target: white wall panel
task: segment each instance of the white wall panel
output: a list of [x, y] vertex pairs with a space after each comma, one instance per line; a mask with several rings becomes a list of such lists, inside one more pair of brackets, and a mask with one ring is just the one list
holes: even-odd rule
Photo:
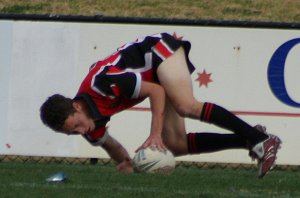
[[[195, 95], [199, 100], [214, 102], [225, 107], [253, 125], [258, 123], [265, 124], [269, 131], [280, 136], [283, 140], [283, 146], [279, 153], [278, 164], [295, 164], [300, 165], [298, 155], [300, 136], [299, 128], [300, 110], [299, 106], [288, 105], [278, 99], [273, 93], [268, 82], [268, 69], [271, 58], [276, 50], [284, 43], [296, 38], [300, 38], [300, 30], [232, 28], [191, 26], [112, 24], [42, 22], [0, 21], [0, 66], [1, 89], [0, 150], [1, 154], [37, 155], [82, 157], [108, 157], [102, 149], [92, 147], [80, 137], [70, 137], [55, 133], [43, 126], [39, 118], [39, 107], [47, 96], [56, 93], [61, 93], [73, 98], [81, 81], [86, 74], [90, 65], [96, 61], [109, 55], [125, 43], [133, 41], [139, 37], [160, 32], [174, 33], [192, 42], [192, 47], [190, 58], [197, 68], [192, 77]], [[148, 136], [151, 116], [149, 111], [134, 109], [119, 114], [113, 117], [110, 123], [110, 133], [126, 146], [129, 152], [133, 156], [135, 150]], [[290, 49], [284, 65], [284, 78], [287, 91], [290, 97], [296, 104], [300, 104], [300, 63], [300, 42]], [[182, 160], [221, 162], [251, 163], [247, 151], [225, 151], [220, 153], [186, 156], [178, 159]], [[187, 132], [193, 131], [204, 132], [228, 132], [214, 126], [187, 119]], [[198, 74], [204, 71], [210, 74], [212, 80], [207, 87], [198, 85]], [[150, 104], [146, 101], [136, 107], [148, 108]], [[125, 118], [130, 121], [124, 123]]]

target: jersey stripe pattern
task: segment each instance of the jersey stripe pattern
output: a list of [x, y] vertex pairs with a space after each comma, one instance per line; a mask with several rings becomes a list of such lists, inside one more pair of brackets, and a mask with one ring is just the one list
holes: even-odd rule
[[[156, 71], [162, 61], [163, 61], [174, 53], [180, 46], [184, 47], [190, 72], [194, 71], [194, 66], [189, 62], [188, 55], [191, 46], [188, 41], [179, 40], [167, 33], [162, 33], [137, 39], [135, 42], [128, 43], [119, 48], [116, 52], [102, 60], [100, 60], [90, 67], [89, 72], [83, 81], [78, 91], [77, 95], [88, 94], [92, 99], [101, 115], [109, 117], [119, 112], [129, 108], [139, 103], [145, 99], [143, 98], [138, 98], [142, 81], [147, 81], [157, 83], [159, 83], [157, 78]], [[106, 131], [106, 130], [96, 130], [98, 135], [91, 134], [88, 139], [93, 139], [94, 141], [104, 136], [104, 132], [99, 134], [99, 131]], [[103, 129], [107, 126], [102, 126]]]

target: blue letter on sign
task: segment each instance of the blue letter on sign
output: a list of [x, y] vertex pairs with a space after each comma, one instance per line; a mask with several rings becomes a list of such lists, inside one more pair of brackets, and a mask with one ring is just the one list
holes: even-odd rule
[[269, 63], [268, 72], [268, 78], [269, 84], [273, 93], [279, 100], [288, 105], [295, 107], [300, 107], [300, 103], [295, 102], [288, 94], [287, 89], [285, 85], [284, 74], [285, 61], [289, 52], [296, 44], [300, 43], [300, 38], [296, 38], [288, 41], [280, 46], [274, 53]]

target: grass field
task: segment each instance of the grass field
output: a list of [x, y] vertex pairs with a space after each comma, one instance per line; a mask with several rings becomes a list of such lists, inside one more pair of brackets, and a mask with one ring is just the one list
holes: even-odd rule
[[[0, 197], [65, 197], [103, 197], [108, 198], [112, 197], [133, 198], [179, 198], [226, 197], [230, 198], [239, 197], [260, 197], [264, 198], [273, 197], [287, 198], [294, 197], [300, 197], [300, 172], [274, 170], [263, 179], [257, 179], [257, 170], [251, 169], [247, 170], [217, 169], [201, 169], [194, 167], [187, 168], [178, 167], [174, 173], [168, 176], [153, 174], [135, 174], [129, 175], [118, 173], [112, 165], [77, 165], [49, 163], [51, 164], [29, 162], [25, 163], [17, 162], [0, 162]], [[203, 19], [261, 21], [280, 22], [300, 22], [300, 0], [294, 0], [217, 0], [176, 0], [172, 1], [162, 0], [53, 0], [30, 0], [26, 1], [16, 0], [0, 0], [0, 13], [42, 14], [89, 15], [102, 14], [108, 16], [123, 16], [167, 18]], [[62, 183], [46, 183], [46, 178], [59, 171], [63, 171], [67, 176], [67, 181]]]
[[42, 14], [84, 15], [94, 15], [101, 14], [106, 16], [137, 17], [173, 18], [190, 19], [204, 19], [227, 20], [257, 21], [280, 22], [300, 22], [300, 13], [299, 15], [300, 4], [300, 0], [171, 0], [173, 1], [166, 0], [103, 0], [99, 1], [95, 0], [29, 0], [25, 1], [19, 0], [0, 0], [0, 13]]
[[[29, 162], [25, 163], [15, 162], [2, 162], [0, 165], [0, 197], [86, 197], [103, 197], [112, 198], [116, 197], [125, 198], [132, 198], [136, 197], [143, 198], [178, 198], [221, 197], [235, 198], [233, 197], [281, 197], [285, 198], [294, 197], [300, 197], [300, 172], [274, 170], [263, 179], [256, 178], [256, 170], [252, 169], [247, 170], [217, 169], [201, 169], [193, 167], [186, 168], [182, 167], [177, 167], [176, 171], [171, 175], [147, 174], [133, 174], [129, 175], [116, 172], [112, 165], [86, 165], [74, 164], [76, 165], [49, 163], [51, 164]], [[52, 183], [46, 182], [46, 178], [59, 171], [63, 171], [67, 177], [67, 181], [60, 183]]]

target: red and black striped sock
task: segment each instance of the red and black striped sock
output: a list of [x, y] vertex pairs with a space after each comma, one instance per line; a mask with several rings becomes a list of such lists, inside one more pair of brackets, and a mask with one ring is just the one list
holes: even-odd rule
[[187, 140], [188, 150], [189, 154], [195, 154], [213, 152], [219, 151], [227, 149], [248, 149], [249, 147], [248, 143], [245, 138], [241, 137], [240, 135], [234, 134], [230, 134], [208, 133], [188, 133], [187, 136]]
[[231, 131], [242, 136], [248, 140], [253, 145], [254, 145], [263, 140], [267, 138], [267, 135], [258, 131], [258, 130], [248, 124], [244, 121], [239, 118], [232, 113], [225, 109], [224, 108], [212, 103], [204, 103], [204, 105], [201, 113], [200, 118], [201, 121], [209, 123]]

